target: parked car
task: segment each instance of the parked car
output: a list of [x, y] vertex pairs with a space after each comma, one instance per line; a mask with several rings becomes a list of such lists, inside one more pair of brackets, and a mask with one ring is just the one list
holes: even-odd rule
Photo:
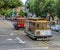
[[16, 17], [11, 17], [11, 21], [13, 21], [15, 18]]
[[11, 18], [6, 18], [6, 20], [11, 20]]
[[60, 29], [60, 25], [57, 25], [56, 27], [56, 31], [58, 31], [59, 33]]
[[60, 32], [60, 29], [57, 31]]
[[60, 25], [53, 25], [52, 24], [51, 29], [56, 31], [60, 31]]
[[51, 30], [56, 30], [56, 25], [51, 25]]

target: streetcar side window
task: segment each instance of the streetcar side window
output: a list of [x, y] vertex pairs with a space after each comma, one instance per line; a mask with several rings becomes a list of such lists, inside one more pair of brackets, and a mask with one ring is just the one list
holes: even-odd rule
[[42, 23], [42, 29], [44, 29], [44, 23]]
[[50, 24], [48, 23], [42, 23], [42, 29], [50, 29]]
[[29, 25], [29, 31], [33, 32], [34, 30], [35, 23], [30, 22]]
[[36, 25], [37, 30], [38, 29], [40, 29], [40, 24], [38, 22]]

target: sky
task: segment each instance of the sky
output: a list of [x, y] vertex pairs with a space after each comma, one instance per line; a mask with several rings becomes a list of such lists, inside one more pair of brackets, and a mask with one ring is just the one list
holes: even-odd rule
[[21, 0], [25, 5], [26, 0]]

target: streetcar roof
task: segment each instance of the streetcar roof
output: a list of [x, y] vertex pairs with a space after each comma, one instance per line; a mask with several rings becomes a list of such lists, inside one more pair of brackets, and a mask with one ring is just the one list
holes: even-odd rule
[[49, 21], [28, 21], [30, 22], [39, 23], [44, 22], [42, 23], [47, 22], [51, 22]]
[[46, 20], [46, 18], [26, 18], [29, 20], [35, 20], [39, 19], [42, 20]]
[[27, 18], [18, 17], [20, 18], [14, 18], [18, 20], [23, 19], [23, 20]]

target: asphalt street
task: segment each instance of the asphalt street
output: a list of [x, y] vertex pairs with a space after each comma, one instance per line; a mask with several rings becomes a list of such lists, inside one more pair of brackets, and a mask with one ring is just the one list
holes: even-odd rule
[[30, 38], [27, 36], [26, 35], [24, 32], [25, 31], [21, 29], [19, 30], [15, 30], [12, 24], [12, 22], [4, 20], [0, 20], [0, 50], [60, 50], [60, 33], [52, 31], [53, 36], [52, 37], [50, 41], [40, 41], [42, 40], [35, 41]]

